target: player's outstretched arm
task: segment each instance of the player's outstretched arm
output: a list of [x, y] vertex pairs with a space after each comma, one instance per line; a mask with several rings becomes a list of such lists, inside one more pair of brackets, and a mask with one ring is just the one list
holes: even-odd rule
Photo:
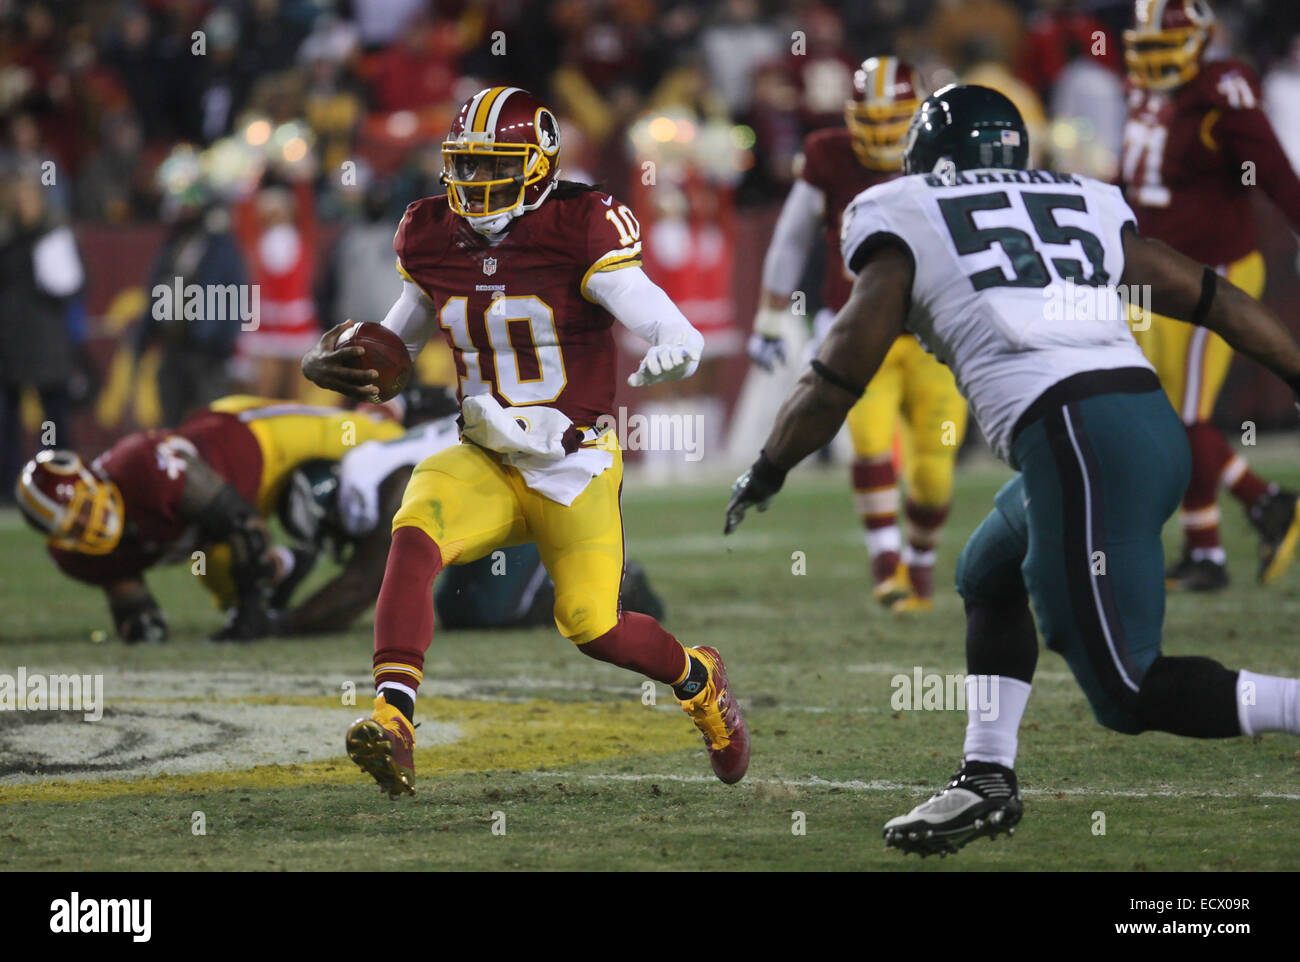
[[652, 345], [635, 372], [628, 379], [629, 385], [636, 387], [687, 378], [697, 369], [704, 345], [703, 338], [663, 290], [651, 281], [639, 267], [631, 266], [616, 270], [594, 273], [587, 282], [585, 293], [593, 301], [603, 307], [622, 324]]
[[357, 545], [343, 568], [333, 577], [300, 604], [282, 613], [275, 628], [277, 634], [284, 636], [307, 635], [342, 631], [374, 604], [382, 586], [388, 549], [391, 543], [391, 532], [386, 524], [379, 524]]
[[1144, 237], [1131, 228], [1124, 235], [1125, 269], [1122, 280], [1126, 286], [1143, 285], [1150, 289], [1150, 308], [1158, 313], [1205, 327], [1220, 335], [1237, 351], [1259, 362], [1285, 380], [1300, 394], [1300, 343], [1271, 310], [1210, 269], [1183, 255], [1160, 241]]
[[913, 273], [911, 254], [893, 243], [877, 249], [857, 275], [850, 298], [838, 314], [818, 355], [786, 401], [756, 462], [735, 484], [723, 533], [735, 530], [749, 507], [757, 505], [761, 511], [782, 486], [786, 473], [813, 452], [830, 442], [884, 359], [895, 339], [903, 332]]
[[305, 635], [341, 631], [374, 604], [382, 585], [391, 539], [391, 521], [400, 507], [404, 490], [412, 472], [409, 468], [395, 470], [381, 484], [379, 494], [380, 505], [379, 522], [355, 547], [345, 566], [339, 573], [300, 604], [282, 614], [276, 633], [283, 635]]

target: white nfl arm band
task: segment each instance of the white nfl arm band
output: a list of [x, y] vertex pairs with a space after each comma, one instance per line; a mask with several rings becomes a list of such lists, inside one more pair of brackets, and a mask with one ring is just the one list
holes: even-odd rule
[[685, 347], [693, 360], [686, 377], [694, 373], [704, 346], [704, 339], [661, 288], [654, 284], [640, 267], [626, 267], [613, 271], [599, 272], [591, 276], [587, 284], [587, 293], [591, 299], [603, 307], [628, 329], [654, 346], [669, 345]]
[[417, 285], [404, 279], [402, 292], [383, 320], [381, 325], [397, 334], [403, 341], [412, 360], [416, 358], [434, 332], [435, 320], [432, 303]]

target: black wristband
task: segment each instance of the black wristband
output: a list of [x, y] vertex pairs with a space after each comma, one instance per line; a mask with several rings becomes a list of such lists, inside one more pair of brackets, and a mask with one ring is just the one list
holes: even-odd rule
[[856, 397], [860, 397], [865, 391], [865, 387], [855, 385], [850, 381], [829, 368], [818, 359], [813, 359], [811, 363], [812, 370], [825, 381], [851, 394]]
[[1297, 399], [1297, 403], [1300, 404], [1300, 374], [1285, 379], [1286, 383], [1290, 386]]
[[1218, 275], [1211, 267], [1205, 266], [1203, 270], [1201, 292], [1199, 300], [1192, 314], [1187, 321], [1193, 325], [1202, 326], [1212, 306], [1217, 291]]
[[774, 494], [780, 490], [788, 472], [771, 461], [764, 449], [751, 467], [750, 471], [751, 479], [758, 485]]

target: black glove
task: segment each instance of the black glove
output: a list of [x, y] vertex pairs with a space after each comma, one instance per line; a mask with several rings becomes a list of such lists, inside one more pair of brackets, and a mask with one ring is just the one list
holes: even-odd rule
[[276, 634], [278, 629], [279, 613], [261, 606], [240, 604], [242, 605], [227, 612], [227, 622], [223, 629], [212, 635], [209, 640], [215, 642], [246, 642], [256, 640]]
[[168, 635], [168, 627], [162, 612], [158, 607], [150, 605], [123, 612], [113, 612], [118, 631], [124, 642], [131, 644], [143, 642], [158, 643], [166, 642]]
[[731, 499], [727, 507], [724, 534], [729, 534], [738, 527], [750, 507], [756, 507], [760, 511], [766, 511], [771, 499], [781, 489], [787, 472], [770, 461], [765, 452], [761, 452], [751, 468], [738, 478], [733, 487]]

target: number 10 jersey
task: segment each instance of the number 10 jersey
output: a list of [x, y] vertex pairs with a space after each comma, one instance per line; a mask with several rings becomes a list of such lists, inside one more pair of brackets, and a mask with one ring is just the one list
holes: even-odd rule
[[1117, 287], [1124, 269], [1122, 229], [1136, 220], [1118, 188], [1082, 176], [1033, 170], [966, 170], [955, 174], [951, 185], [935, 174], [916, 174], [873, 187], [856, 196], [843, 214], [841, 244], [844, 262], [855, 274], [879, 245], [899, 242], [909, 250], [915, 267], [906, 326], [951, 371], [997, 456], [1008, 461], [1012, 430], [1023, 411], [1049, 387], [1078, 372], [1129, 367], [1151, 368], [1130, 333], [1127, 304]]
[[562, 182], [540, 207], [518, 218], [500, 241], [493, 246], [449, 209], [445, 196], [424, 198], [409, 205], [393, 240], [400, 274], [420, 287], [433, 303], [436, 319], [454, 354], [461, 398], [491, 392], [502, 406], [546, 405], [560, 410], [578, 426], [593, 427], [602, 415], [613, 415], [616, 355], [611, 314], [588, 297], [587, 284], [594, 273], [641, 265], [640, 226], [630, 210], [607, 193]]

